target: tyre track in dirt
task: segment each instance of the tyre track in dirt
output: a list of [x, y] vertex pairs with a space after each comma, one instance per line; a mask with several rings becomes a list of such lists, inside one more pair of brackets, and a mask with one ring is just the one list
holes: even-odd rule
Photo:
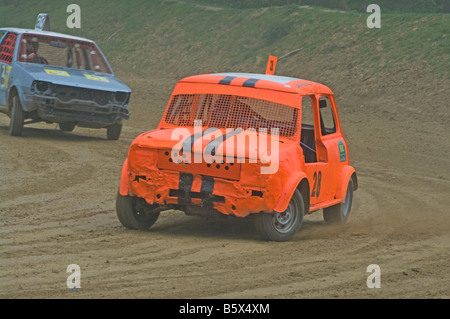
[[[38, 281], [47, 279], [45, 269], [53, 269], [49, 274], [54, 274], [54, 263], [59, 257], [81, 245], [89, 245], [90, 238], [86, 237], [87, 244], [82, 240], [87, 226], [99, 216], [106, 213], [99, 209], [105, 202], [94, 203], [96, 209], [92, 209], [89, 196], [97, 197], [92, 193], [96, 188], [90, 185], [93, 179], [99, 180], [111, 163], [108, 157], [102, 158], [102, 154], [97, 154], [96, 142], [104, 143], [104, 137], [84, 135], [65, 133], [53, 129], [49, 129], [50, 125], [37, 125], [25, 128], [23, 138], [13, 138], [7, 135], [8, 121], [3, 121], [0, 130], [2, 141], [2, 164], [9, 164], [5, 174], [2, 173], [3, 186], [0, 206], [2, 226], [2, 286], [8, 287], [8, 282], [3, 279], [14, 274], [16, 279], [38, 277]], [[41, 267], [43, 271], [32, 270]], [[79, 143], [78, 147], [70, 146]]]

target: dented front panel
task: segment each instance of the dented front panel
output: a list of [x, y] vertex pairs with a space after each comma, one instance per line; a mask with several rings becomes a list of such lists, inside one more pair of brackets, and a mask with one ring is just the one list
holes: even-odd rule
[[[157, 203], [163, 205], [173, 204], [178, 205], [182, 208], [188, 205], [197, 205], [204, 208], [212, 208], [226, 215], [230, 214], [243, 217], [251, 213], [273, 211], [280, 198], [279, 194], [290, 173], [286, 168], [295, 166], [292, 162], [298, 151], [294, 143], [287, 143], [281, 150], [283, 160], [278, 171], [273, 174], [261, 174], [261, 168], [266, 165], [259, 162], [249, 164], [248, 160], [238, 164], [236, 157], [233, 162], [217, 163], [176, 163], [171, 161], [171, 147], [176, 141], [169, 142], [159, 139], [159, 143], [148, 144], [149, 134], [143, 134], [131, 145], [127, 163], [128, 194], [135, 196], [142, 197], [150, 204]], [[151, 148], [157, 144], [160, 148]], [[216, 165], [221, 165], [218, 169]]]

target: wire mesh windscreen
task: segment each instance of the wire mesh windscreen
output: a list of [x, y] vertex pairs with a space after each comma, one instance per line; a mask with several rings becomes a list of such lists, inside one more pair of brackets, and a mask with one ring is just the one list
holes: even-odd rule
[[273, 128], [279, 129], [279, 136], [294, 137], [297, 130], [297, 118], [298, 110], [290, 106], [265, 100], [249, 97], [233, 95], [215, 94], [179, 94], [172, 97], [164, 119], [165, 123], [178, 126], [194, 126], [194, 121], [201, 121], [202, 126], [206, 127], [221, 128], [229, 128], [256, 129], [254, 130], [266, 129], [269, 134]]
[[93, 43], [69, 38], [63, 38], [31, 34], [27, 34], [22, 37], [19, 53], [19, 60], [23, 62], [36, 63], [64, 67], [75, 68], [83, 70], [88, 70], [105, 73], [112, 73], [107, 65], [103, 56]]

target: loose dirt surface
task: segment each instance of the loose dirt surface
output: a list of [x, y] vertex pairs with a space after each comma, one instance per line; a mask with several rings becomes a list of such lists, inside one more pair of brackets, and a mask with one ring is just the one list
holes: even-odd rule
[[[7, 298], [329, 298], [450, 298], [449, 262], [450, 258], [450, 204], [448, 106], [436, 117], [431, 117], [430, 108], [422, 112], [395, 99], [378, 100], [369, 96], [357, 101], [349, 95], [338, 97], [340, 117], [350, 149], [350, 160], [359, 174], [359, 189], [355, 192], [352, 212], [347, 225], [339, 227], [324, 225], [321, 211], [306, 216], [301, 230], [291, 241], [282, 243], [260, 241], [251, 221], [233, 218], [208, 219], [189, 217], [178, 211], [164, 212], [150, 231], [130, 231], [121, 226], [115, 214], [115, 196], [118, 188], [121, 168], [131, 142], [138, 134], [156, 127], [176, 79], [158, 80], [123, 78], [133, 89], [132, 118], [126, 123], [119, 141], [106, 141], [106, 130], [76, 128], [72, 133], [60, 132], [55, 124], [36, 124], [25, 127], [23, 137], [8, 136], [9, 117], [0, 114], [0, 241], [0, 297]], [[72, 291], [66, 286], [68, 264], [79, 264], [81, 271], [81, 288]], [[378, 264], [381, 270], [381, 288], [369, 289], [366, 284], [369, 264]]]

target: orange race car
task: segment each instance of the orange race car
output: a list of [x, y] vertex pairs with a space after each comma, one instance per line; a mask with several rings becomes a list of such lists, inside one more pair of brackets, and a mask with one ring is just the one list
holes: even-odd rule
[[146, 229], [154, 224], [162, 210], [179, 209], [189, 215], [200, 214], [210, 215], [214, 212], [241, 217], [251, 217], [255, 219], [256, 229], [266, 240], [285, 241], [295, 235], [301, 226], [304, 215], [322, 209], [325, 222], [345, 223], [351, 210], [353, 192], [358, 186], [355, 169], [349, 164], [347, 143], [342, 133], [333, 93], [329, 88], [318, 83], [300, 79], [273, 75], [274, 65], [269, 63], [265, 74], [226, 73], [191, 76], [179, 81], [175, 87], [159, 126], [154, 130], [139, 135], [131, 145], [122, 170], [120, 187], [116, 202], [117, 215], [123, 226], [132, 229]]

